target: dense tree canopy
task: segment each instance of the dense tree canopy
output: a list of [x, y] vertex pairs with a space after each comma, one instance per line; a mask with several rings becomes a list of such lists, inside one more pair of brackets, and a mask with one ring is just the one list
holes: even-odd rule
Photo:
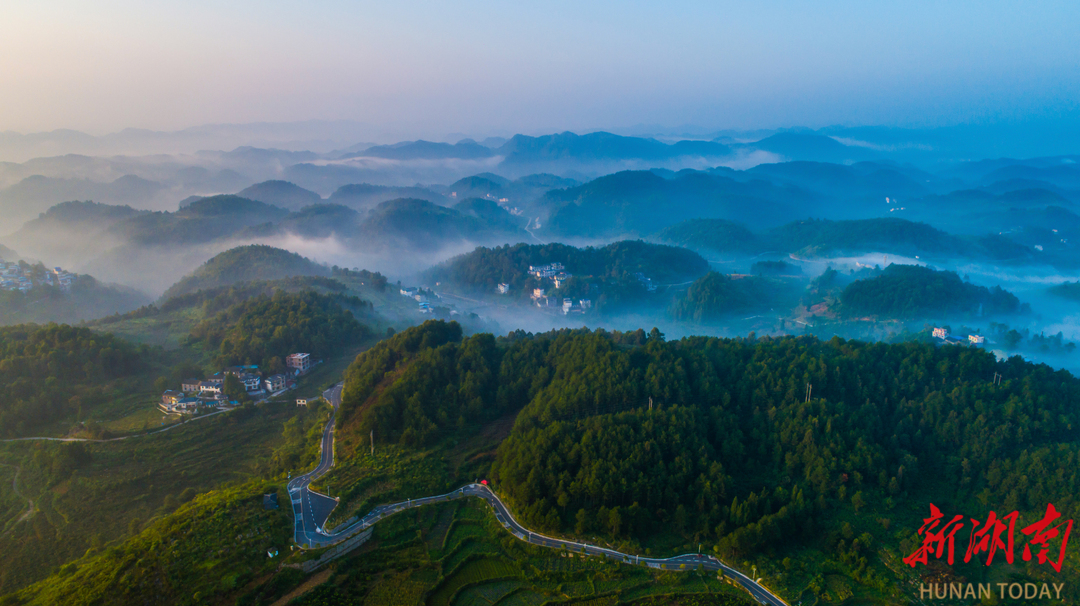
[[332, 271], [296, 253], [266, 245], [248, 245], [234, 248], [217, 255], [169, 288], [162, 297], [163, 301], [181, 295], [254, 280], [275, 280], [295, 276], [329, 276]]
[[[636, 274], [651, 279], [655, 285], [686, 282], [708, 272], [708, 263], [698, 254], [682, 248], [635, 241], [620, 241], [601, 248], [588, 247], [582, 248], [556, 243], [541, 245], [516, 244], [490, 248], [480, 247], [428, 271], [428, 279], [468, 290], [491, 293], [499, 283], [510, 284], [510, 297], [527, 300], [534, 288], [546, 288], [551, 295], [576, 299], [589, 298], [598, 309], [614, 309], [626, 303], [650, 302], [650, 292]], [[540, 280], [529, 274], [529, 265], [545, 265], [560, 262], [573, 277], [556, 292], [550, 279]]]
[[620, 241], [601, 248], [588, 247], [582, 248], [556, 243], [541, 245], [516, 244], [490, 248], [480, 247], [469, 253], [457, 257], [431, 270], [432, 277], [463, 286], [484, 290], [494, 289], [498, 283], [508, 283], [519, 290], [526, 285], [529, 266], [560, 262], [571, 274], [613, 278], [640, 272], [653, 279], [661, 282], [699, 276], [708, 271], [708, 263], [696, 253], [676, 247], [650, 244], [640, 241]]
[[75, 323], [136, 309], [149, 300], [147, 296], [130, 288], [102, 283], [88, 275], [77, 275], [67, 291], [54, 286], [39, 284], [28, 292], [0, 290], [0, 325], [57, 322]]
[[990, 289], [965, 282], [955, 272], [935, 270], [927, 267], [892, 264], [876, 277], [853, 282], [845, 288], [840, 297], [844, 312], [849, 315], [865, 315], [904, 318], [954, 316], [984, 314], [988, 315], [1011, 314], [1020, 312], [1022, 307], [1016, 296], [996, 286]]
[[[360, 356], [346, 375], [345, 422], [375, 429], [382, 440], [427, 444], [448, 430], [520, 408], [514, 428], [499, 450], [491, 475], [526, 523], [541, 528], [603, 533], [618, 537], [674, 530], [694, 540], [714, 542], [723, 553], [748, 553], [829, 524], [835, 505], [858, 507], [872, 494], [878, 500], [931, 490], [936, 500], [1027, 512], [1052, 500], [1060, 509], [1072, 509], [1080, 483], [1080, 452], [1071, 440], [1080, 417], [1080, 381], [1067, 373], [1013, 359], [1003, 363], [981, 349], [912, 343], [886, 344], [810, 338], [748, 339], [689, 338], [666, 343], [661, 334], [560, 331], [536, 336], [518, 332], [497, 340], [484, 334], [463, 340], [456, 325], [433, 322], [403, 332]], [[993, 373], [1001, 373], [1006, 380], [994, 386]]]
[[707, 322], [720, 319], [732, 313], [767, 308], [775, 304], [785, 288], [778, 282], [757, 276], [735, 278], [715, 272], [710, 272], [692, 283], [685, 295], [672, 302], [669, 311], [673, 318], [682, 321]]
[[331, 354], [335, 348], [354, 345], [369, 334], [369, 329], [358, 322], [345, 306], [357, 309], [369, 309], [371, 304], [357, 298], [338, 295], [323, 295], [312, 292], [290, 293], [279, 291], [272, 296], [261, 295], [237, 303], [199, 324], [192, 330], [189, 341], [202, 343], [207, 349], [219, 351], [214, 361], [219, 365], [252, 364], [270, 368], [274, 358], [282, 359], [290, 353], [306, 352], [317, 358]]
[[706, 250], [720, 252], [756, 252], [767, 249], [764, 242], [743, 225], [722, 219], [694, 219], [673, 225], [652, 236], [657, 240], [696, 250]]
[[0, 329], [0, 434], [8, 437], [22, 435], [31, 430], [82, 412], [99, 403], [108, 396], [107, 382], [133, 374], [142, 368], [144, 352], [127, 342], [112, 336], [66, 325], [51, 324], [46, 326], [22, 325]]
[[296, 276], [279, 280], [266, 281], [258, 280], [227, 286], [199, 290], [184, 294], [172, 296], [157, 303], [144, 306], [125, 314], [118, 314], [97, 320], [94, 324], [109, 324], [128, 319], [151, 317], [161, 314], [189, 308], [201, 308], [204, 314], [211, 315], [256, 296], [264, 296], [271, 297], [279, 292], [293, 293], [307, 291], [311, 291], [323, 294], [340, 294], [348, 290], [346, 286], [335, 279], [312, 276]]

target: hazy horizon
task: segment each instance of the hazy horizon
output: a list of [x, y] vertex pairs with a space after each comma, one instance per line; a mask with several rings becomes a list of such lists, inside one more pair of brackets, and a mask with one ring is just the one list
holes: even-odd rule
[[141, 4], [116, 0], [97, 4], [8, 2], [0, 11], [0, 131], [32, 133], [69, 129], [100, 135], [130, 128], [171, 131], [211, 124], [348, 120], [366, 123], [397, 138], [434, 138], [452, 133], [493, 134], [632, 129], [637, 125], [698, 125], [704, 129], [766, 129], [790, 126], [871, 125], [918, 127], [1077, 119], [1080, 53], [1070, 41], [1080, 32], [1080, 6], [1062, 1], [1017, 7], [998, 2], [836, 4], [826, 8], [795, 3], [736, 3], [725, 6], [690, 1], [671, 8], [603, 2], [583, 6], [562, 2], [536, 7], [491, 7], [477, 1], [458, 5], [319, 2], [315, 4], [235, 3], [225, 7], [202, 2]]

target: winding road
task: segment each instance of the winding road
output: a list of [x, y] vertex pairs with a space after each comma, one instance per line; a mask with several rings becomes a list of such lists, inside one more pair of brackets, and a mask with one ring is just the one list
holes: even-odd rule
[[311, 548], [326, 547], [339, 543], [364, 530], [381, 520], [411, 508], [465, 498], [480, 498], [491, 507], [498, 522], [517, 538], [535, 545], [615, 560], [627, 564], [674, 571], [702, 569], [712, 571], [720, 571], [745, 589], [759, 603], [771, 606], [789, 606], [784, 601], [755, 580], [737, 570], [726, 565], [714, 556], [702, 554], [687, 554], [666, 558], [650, 558], [627, 554], [598, 546], [552, 537], [531, 531], [520, 524], [499, 497], [484, 483], [468, 484], [450, 493], [378, 506], [362, 518], [329, 532], [323, 526], [338, 501], [309, 489], [309, 484], [332, 468], [334, 461], [334, 416], [339, 406], [343, 384], [339, 384], [323, 393], [324, 398], [331, 403], [333, 410], [322, 435], [320, 462], [314, 470], [291, 480], [288, 485], [295, 521], [294, 537], [297, 543]]
[[337, 504], [337, 500], [310, 489], [310, 483], [323, 475], [334, 466], [334, 425], [336, 412], [340, 404], [343, 382], [322, 393], [324, 399], [331, 403], [332, 411], [322, 433], [320, 448], [320, 461], [314, 470], [291, 479], [288, 484], [288, 491], [294, 516], [294, 539], [298, 544], [313, 547], [323, 547], [331, 545], [347, 538], [346, 530], [328, 535], [323, 528], [326, 520]]

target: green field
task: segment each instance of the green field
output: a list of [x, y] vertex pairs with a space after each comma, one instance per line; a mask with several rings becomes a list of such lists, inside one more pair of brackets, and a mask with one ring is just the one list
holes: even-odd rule
[[0, 465], [0, 484], [3, 488], [0, 492], [0, 535], [6, 535], [8, 532], [27, 511], [27, 500], [15, 493], [12, 487], [16, 479], [17, 470], [16, 466]]
[[168, 350], [180, 348], [194, 326], [204, 319], [205, 315], [200, 307], [183, 309], [145, 318], [127, 318], [114, 322], [93, 322], [89, 324], [90, 328], [104, 332], [109, 332], [136, 343], [158, 346]]
[[[592, 558], [572, 557], [563, 552], [528, 545], [512, 537], [495, 521], [488, 508], [477, 500], [433, 505], [402, 513], [378, 524], [370, 546], [331, 565], [334, 574], [323, 585], [290, 604], [320, 605], [361, 603], [374, 606], [411, 603], [432, 606], [473, 606], [529, 604], [578, 604], [594, 606], [620, 603], [656, 595], [656, 604], [725, 604], [744, 606], [752, 603], [744, 592], [704, 572], [663, 572]], [[448, 518], [452, 527], [446, 537], [446, 548], [428, 549], [446, 531]], [[671, 594], [693, 594], [699, 601], [684, 602]]]
[[[0, 445], [0, 462], [23, 465], [19, 488], [40, 510], [30, 521], [16, 526], [11, 533], [0, 539], [0, 550], [7, 555], [0, 562], [0, 592], [6, 592], [48, 575], [56, 567], [83, 554], [87, 549], [104, 547], [137, 532], [151, 520], [172, 511], [197, 493], [276, 472], [273, 467], [274, 450], [281, 447], [283, 423], [299, 413], [295, 407], [266, 405], [187, 422], [184, 426], [154, 435], [87, 445], [92, 461], [70, 470], [58, 470], [58, 452], [70, 446], [52, 442], [11, 442]], [[8, 503], [12, 497], [10, 480], [0, 484], [0, 503]]]

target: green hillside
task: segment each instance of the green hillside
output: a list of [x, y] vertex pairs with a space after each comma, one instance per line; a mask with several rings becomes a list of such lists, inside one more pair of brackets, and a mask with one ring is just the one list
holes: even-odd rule
[[162, 297], [163, 301], [177, 296], [202, 290], [255, 280], [275, 280], [295, 276], [330, 276], [330, 269], [319, 265], [296, 253], [265, 245], [249, 245], [233, 248], [210, 259], [190, 275], [183, 278], [167, 290]]
[[570, 273], [599, 277], [615, 277], [641, 272], [661, 282], [680, 280], [702, 274], [708, 269], [707, 262], [694, 252], [675, 247], [651, 244], [640, 241], [621, 241], [602, 247], [589, 247], [581, 248], [555, 243], [543, 245], [518, 244], [491, 248], [480, 247], [432, 269], [429, 273], [432, 278], [443, 279], [457, 285], [483, 290], [493, 289], [499, 283], [510, 283], [512, 287], [525, 286], [529, 266], [561, 262]]
[[525, 221], [508, 213], [494, 201], [481, 198], [470, 198], [457, 203], [453, 208], [459, 212], [468, 216], [473, 216], [485, 221], [494, 227], [500, 228], [508, 232], [520, 231]]
[[755, 234], [741, 225], [721, 220], [691, 220], [674, 225], [655, 234], [654, 239], [698, 250], [725, 253], [758, 253], [795, 254], [799, 256], [822, 257], [878, 252], [939, 257], [997, 258], [997, 254], [989, 247], [945, 233], [924, 223], [918, 223], [896, 218], [853, 220], [809, 220], [793, 222]]
[[964, 282], [955, 272], [935, 270], [927, 267], [891, 264], [878, 276], [852, 282], [839, 294], [844, 314], [855, 316], [878, 316], [894, 318], [935, 318], [963, 316], [1014, 314], [1024, 311], [1016, 296], [996, 286], [990, 289]]
[[218, 366], [255, 365], [273, 372], [285, 372], [284, 356], [297, 351], [308, 352], [318, 360], [343, 348], [354, 346], [370, 335], [369, 329], [358, 322], [345, 306], [357, 310], [369, 311], [372, 305], [358, 298], [339, 295], [323, 295], [312, 292], [289, 293], [278, 291], [273, 296], [259, 295], [235, 304], [198, 324], [192, 329], [189, 342], [200, 344], [206, 352], [216, 352], [213, 363]]
[[310, 205], [322, 203], [322, 198], [318, 194], [287, 181], [271, 180], [252, 185], [237, 193], [237, 196], [279, 207], [294, 210], [298, 210]]
[[[400, 332], [359, 355], [345, 374], [346, 389], [336, 432], [335, 469], [319, 480], [319, 488], [340, 498], [336, 521], [398, 499], [433, 494], [484, 477], [528, 527], [634, 553], [663, 556], [704, 550], [749, 571], [789, 603], [904, 603], [917, 599], [918, 583], [931, 568], [909, 568], [900, 560], [917, 549], [928, 502], [983, 520], [991, 511], [1018, 511], [1021, 527], [1038, 520], [1049, 501], [1069, 520], [1076, 516], [1080, 455], [1068, 428], [1080, 421], [1080, 379], [1014, 358], [1003, 362], [982, 349], [921, 344], [869, 344], [835, 338], [727, 339], [696, 337], [667, 342], [659, 331], [612, 332], [580, 330], [464, 336], [459, 325], [434, 321]], [[315, 556], [290, 549], [288, 510], [263, 510], [261, 494], [282, 490], [286, 470], [311, 465], [321, 413], [299, 413], [290, 405], [273, 417], [266, 406], [208, 421], [207, 449], [234, 436], [273, 438], [281, 452], [243, 442], [247, 461], [262, 451], [262, 462], [197, 496], [158, 489], [167, 479], [202, 478], [195, 466], [169, 475], [166, 466], [205, 459], [194, 425], [177, 430], [185, 442], [160, 445], [189, 455], [154, 459], [153, 488], [144, 488], [157, 511], [152, 520], [132, 522], [121, 540], [84, 549], [7, 601], [28, 604], [119, 602], [272, 604], [295, 589], [295, 604], [399, 603], [437, 605], [498, 603], [744, 605], [748, 597], [712, 574], [648, 569], [529, 546], [509, 536], [484, 505], [465, 501], [425, 506], [377, 523], [372, 541], [309, 577], [285, 566]], [[152, 446], [122, 441], [49, 456], [68, 490], [90, 496], [83, 475], [101, 483], [106, 469], [151, 455]], [[982, 559], [950, 568], [970, 582], [1047, 582], [1075, 578], [1080, 560], [1068, 551], [1061, 573], [1033, 561], [987, 566]], [[1076, 599], [1076, 590], [1066, 583], [1065, 601]], [[73, 504], [56, 497], [70, 516]]]
[[21, 436], [62, 419], [81, 418], [114, 395], [118, 382], [147, 367], [146, 352], [110, 335], [96, 333], [84, 328], [52, 324], [46, 326], [22, 325], [0, 329], [0, 372], [4, 376], [0, 386], [0, 432], [6, 437]]
[[720, 219], [694, 219], [675, 224], [656, 233], [652, 238], [658, 241], [700, 251], [731, 252], [762, 252], [765, 244], [747, 228], [740, 224]]
[[50, 286], [38, 286], [25, 293], [18, 291], [0, 290], [0, 326], [29, 323], [45, 324], [51, 322], [72, 324], [104, 317], [112, 314], [128, 312], [148, 303], [150, 299], [147, 295], [126, 287], [102, 283], [87, 275], [76, 275], [68, 291]]
[[[1067, 427], [1079, 421], [1080, 379], [1014, 358], [1004, 363], [980, 349], [909, 343], [894, 345], [800, 338], [734, 340], [696, 337], [666, 343], [660, 334], [563, 331], [541, 335], [460, 338], [460, 331], [432, 324], [410, 330], [359, 357], [347, 376], [346, 406], [339, 440], [375, 432], [378, 444], [395, 443], [408, 450], [454, 438], [454, 426], [468, 430], [524, 404], [493, 458], [489, 477], [522, 522], [537, 530], [576, 536], [596, 536], [627, 549], [667, 553], [695, 550], [699, 544], [729, 560], [756, 564], [789, 601], [854, 592], [869, 599], [913, 598], [909, 583], [923, 572], [892, 564], [915, 550], [928, 501], [983, 520], [991, 509], [1020, 511], [1025, 524], [1039, 518], [1049, 501], [1072, 517], [1080, 478], [1073, 470], [1080, 455]], [[953, 569], [973, 581], [997, 581], [1017, 572], [1036, 582], [1058, 577], [1051, 568], [1018, 561], [1014, 569], [959, 563]], [[1062, 574], [1072, 579], [1079, 561], [1070, 554]], [[1046, 469], [1033, 484], [1026, 479], [1033, 466]], [[1000, 387], [992, 384], [995, 371], [1006, 377]], [[813, 397], [806, 399], [806, 383], [813, 383]], [[828, 579], [843, 578], [842, 591]]]
[[327, 237], [332, 235], [347, 239], [352, 238], [361, 221], [360, 214], [351, 208], [336, 204], [320, 204], [308, 206], [296, 212], [291, 213], [275, 226], [273, 231], [315, 238]]
[[286, 210], [260, 202], [232, 195], [219, 195], [200, 199], [174, 213], [157, 212], [138, 215], [113, 224], [107, 231], [109, 235], [117, 240], [144, 246], [160, 246], [166, 244], [186, 246], [194, 243], [211, 241], [233, 235], [245, 228], [278, 221], [288, 214]]
[[[26, 223], [18, 230], [5, 238], [5, 244], [33, 258], [56, 259], [58, 263], [64, 263], [63, 259], [84, 257], [90, 251], [100, 251], [102, 247], [102, 233], [113, 225], [138, 216], [151, 214], [147, 211], [136, 210], [128, 206], [117, 206], [86, 201], [73, 201], [55, 205]], [[12, 257], [4, 258], [9, 261], [17, 260]]]
[[734, 313], [767, 309], [778, 305], [783, 296], [789, 289], [778, 281], [756, 276], [734, 278], [715, 272], [710, 272], [691, 284], [685, 295], [676, 299], [669, 308], [670, 315], [677, 320], [701, 323], [720, 320]]
[[[498, 283], [510, 284], [510, 297], [526, 302], [535, 288], [547, 288], [561, 297], [590, 298], [598, 308], [614, 308], [626, 304], [651, 300], [660, 301], [635, 274], [641, 274], [658, 285], [686, 282], [708, 272], [708, 263], [696, 253], [682, 248], [636, 241], [621, 241], [602, 247], [579, 248], [557, 243], [540, 245], [520, 244], [489, 248], [481, 247], [443, 263], [426, 272], [425, 279], [476, 293], [493, 293]], [[541, 281], [528, 272], [530, 265], [545, 265], [561, 262], [572, 277], [555, 292], [549, 279]]]
[[388, 250], [404, 246], [411, 251], [432, 251], [452, 243], [486, 241], [502, 238], [524, 238], [528, 235], [520, 228], [508, 225], [507, 218], [511, 216], [505, 210], [499, 209], [496, 214], [501, 217], [479, 215], [470, 209], [465, 212], [437, 205], [426, 200], [410, 199], [399, 199], [381, 203], [370, 212], [361, 225], [357, 237], [367, 248], [382, 248]]
[[420, 199], [429, 201], [436, 204], [445, 204], [449, 201], [443, 196], [426, 188], [418, 187], [393, 187], [368, 184], [364, 183], [344, 185], [337, 189], [328, 199], [330, 203], [344, 205], [357, 210], [367, 210], [383, 202], [398, 199]]
[[806, 192], [776, 186], [763, 181], [742, 183], [726, 177], [688, 170], [667, 179], [651, 171], [625, 171], [602, 177], [580, 186], [549, 192], [537, 203], [553, 209], [543, 231], [559, 237], [605, 237], [629, 235], [645, 235], [686, 220], [700, 218], [723, 219], [760, 227], [777, 225], [789, 220], [797, 202], [812, 199]]
[[838, 221], [812, 220], [790, 223], [766, 232], [765, 237], [769, 245], [778, 247], [781, 251], [814, 256], [829, 256], [844, 252], [856, 253], [877, 251], [911, 255], [962, 256], [977, 256], [980, 251], [962, 240], [923, 223], [917, 223], [897, 218]]

